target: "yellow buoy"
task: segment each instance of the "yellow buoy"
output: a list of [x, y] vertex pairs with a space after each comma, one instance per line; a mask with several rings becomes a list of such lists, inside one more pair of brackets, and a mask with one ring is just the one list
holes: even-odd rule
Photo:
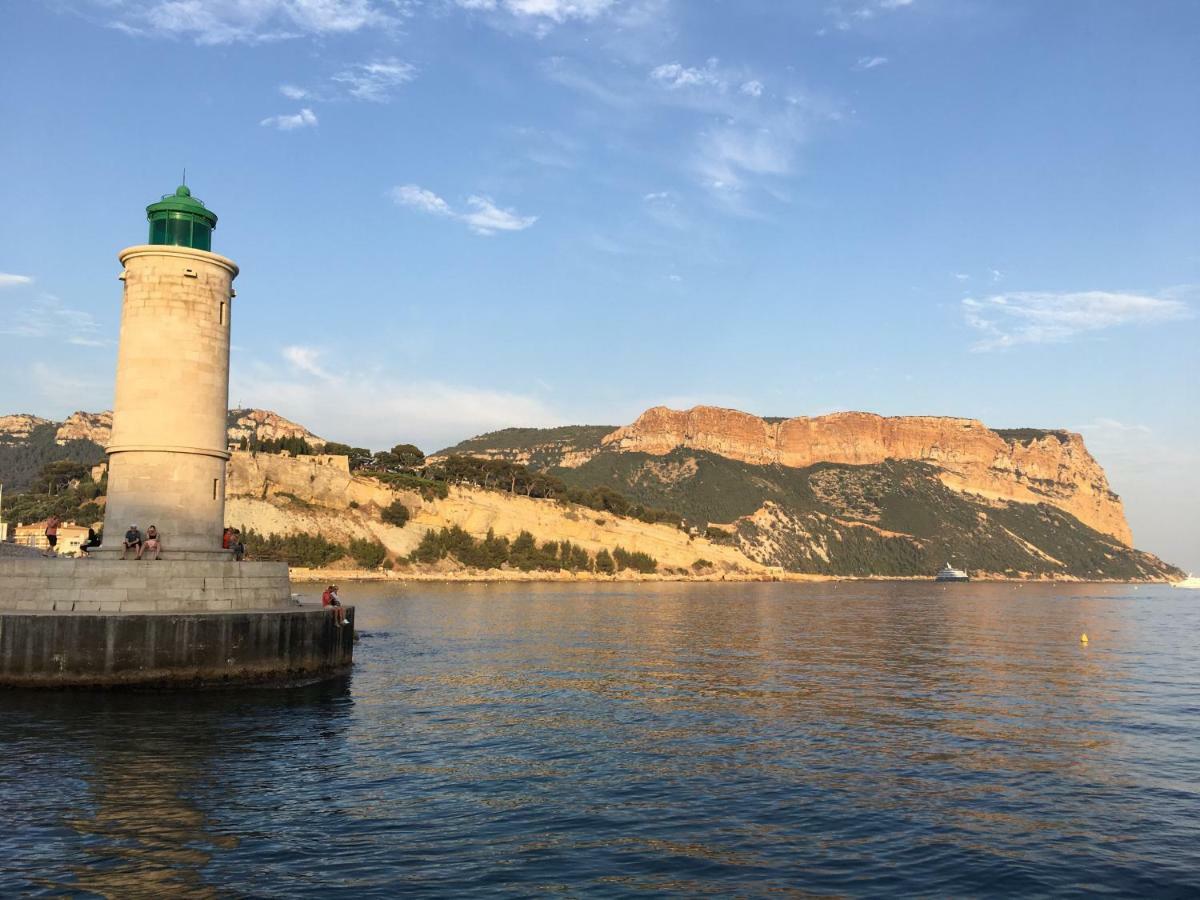
[[1088, 635], [1084, 632], [1080, 637], [1080, 642], [1083, 644], [1088, 644], [1089, 642]]

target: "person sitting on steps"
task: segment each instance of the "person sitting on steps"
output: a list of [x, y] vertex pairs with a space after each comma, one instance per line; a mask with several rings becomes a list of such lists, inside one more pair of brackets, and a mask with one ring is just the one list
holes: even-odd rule
[[125, 535], [121, 560], [127, 559], [127, 554], [130, 549], [135, 549], [138, 556], [140, 559], [142, 543], [142, 536], [136, 524], [131, 524]]
[[154, 560], [161, 559], [161, 553], [162, 545], [161, 538], [155, 526], [151, 524], [146, 533], [144, 542], [139, 546], [135, 558], [140, 560], [145, 551], [154, 551]]

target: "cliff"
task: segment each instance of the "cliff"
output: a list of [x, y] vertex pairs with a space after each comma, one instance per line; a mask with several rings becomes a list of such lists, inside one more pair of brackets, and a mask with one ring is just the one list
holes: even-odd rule
[[889, 460], [919, 461], [937, 466], [939, 479], [951, 489], [992, 499], [1050, 504], [1129, 547], [1133, 541], [1120, 499], [1111, 491], [1103, 469], [1088, 452], [1080, 435], [1061, 431], [1012, 433], [1010, 440], [976, 420], [926, 416], [887, 417], [856, 412], [770, 421], [739, 411], [700, 406], [683, 412], [656, 406], [641, 415], [633, 424], [616, 430], [600, 441], [606, 450], [663, 456], [678, 448], [705, 451], [750, 464], [806, 468], [821, 463], [870, 466]]

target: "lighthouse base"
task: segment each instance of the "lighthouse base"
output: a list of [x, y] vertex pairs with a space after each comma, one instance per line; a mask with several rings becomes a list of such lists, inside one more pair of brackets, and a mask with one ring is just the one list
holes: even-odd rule
[[353, 609], [346, 608], [347, 624], [339, 626], [333, 609], [301, 605], [291, 598], [287, 564], [271, 562], [22, 558], [0, 560], [0, 687], [186, 687], [308, 682], [344, 674], [351, 666], [353, 649]]

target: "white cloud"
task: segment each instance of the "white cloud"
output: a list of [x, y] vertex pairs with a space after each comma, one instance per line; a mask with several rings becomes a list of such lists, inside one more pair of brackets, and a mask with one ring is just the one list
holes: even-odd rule
[[310, 108], [302, 108], [298, 113], [290, 115], [278, 115], [265, 118], [261, 120], [260, 125], [275, 128], [286, 131], [309, 127], [315, 127], [318, 123], [318, 118]]
[[895, 10], [913, 5], [914, 0], [880, 0], [879, 7], [886, 10]]
[[971, 277], [969, 274], [955, 272], [957, 273], [952, 273], [952, 277], [961, 282], [969, 281]]
[[351, 33], [369, 27], [387, 27], [394, 24], [408, 9], [409, 3], [392, 0], [153, 0], [91, 0], [105, 13], [112, 16], [112, 27], [137, 35], [192, 38], [198, 44], [254, 43], [310, 36]]
[[740, 91], [744, 94], [754, 97], [761, 97], [764, 91], [764, 86], [762, 82], [757, 80], [751, 80], [741, 84]]
[[678, 63], [661, 64], [651, 71], [650, 76], [653, 80], [671, 89], [694, 87], [713, 87], [724, 90], [726, 82], [717, 69], [717, 60], [711, 57], [703, 68], [685, 67]]
[[537, 220], [537, 216], [521, 216], [512, 211], [496, 207], [490, 198], [479, 196], [470, 196], [466, 203], [472, 208], [471, 212], [459, 215], [460, 219], [468, 224], [471, 229], [480, 235], [490, 235], [498, 231], [520, 231], [531, 227]]
[[1002, 280], [1004, 276], [1000, 270], [994, 269], [988, 269], [990, 275], [992, 283], [996, 283]]
[[392, 188], [388, 193], [396, 204], [430, 214], [453, 219], [464, 223], [476, 234], [487, 236], [503, 231], [520, 231], [531, 227], [537, 220], [538, 216], [522, 216], [512, 210], [500, 208], [488, 197], [472, 195], [465, 201], [470, 210], [458, 211], [437, 194], [417, 185], [409, 184]]
[[1092, 291], [1070, 293], [1024, 292], [999, 294], [983, 298], [968, 298], [961, 301], [965, 322], [985, 336], [971, 348], [977, 351], [1001, 349], [1021, 344], [1061, 343], [1083, 334], [1129, 325], [1142, 325], [1191, 318], [1191, 308], [1181, 300], [1115, 292]]
[[[329, 439], [379, 449], [410, 440], [430, 453], [470, 436], [515, 425], [546, 426], [562, 424], [562, 420], [537, 398], [504, 390], [401, 377], [357, 362], [354, 373], [330, 373], [317, 363], [319, 354], [311, 347], [293, 346], [281, 351], [290, 368], [282, 374], [277, 366], [262, 362], [236, 367], [232, 374], [233, 394], [252, 406], [273, 409]], [[364, 382], [372, 387], [363, 391]]]
[[666, 200], [670, 197], [669, 193], [665, 191], [659, 192], [651, 192], [644, 195], [642, 199], [646, 202], [653, 202]]
[[855, 69], [863, 71], [878, 67], [888, 63], [888, 58], [881, 56], [872, 56], [870, 57], [860, 57], [855, 64]]
[[429, 213], [447, 216], [454, 216], [453, 210], [446, 201], [433, 192], [415, 185], [410, 184], [394, 187], [389, 194], [395, 203]]
[[284, 84], [279, 87], [280, 94], [288, 98], [294, 100], [298, 100], [306, 98], [310, 94], [307, 90], [291, 84]]
[[27, 285], [33, 283], [33, 278], [29, 276], [14, 274], [0, 272], [0, 289], [7, 287], [11, 287], [21, 285]]
[[410, 64], [394, 59], [354, 65], [333, 76], [332, 80], [343, 86], [352, 97], [373, 102], [386, 102], [394, 89], [413, 80], [416, 74], [416, 68]]

